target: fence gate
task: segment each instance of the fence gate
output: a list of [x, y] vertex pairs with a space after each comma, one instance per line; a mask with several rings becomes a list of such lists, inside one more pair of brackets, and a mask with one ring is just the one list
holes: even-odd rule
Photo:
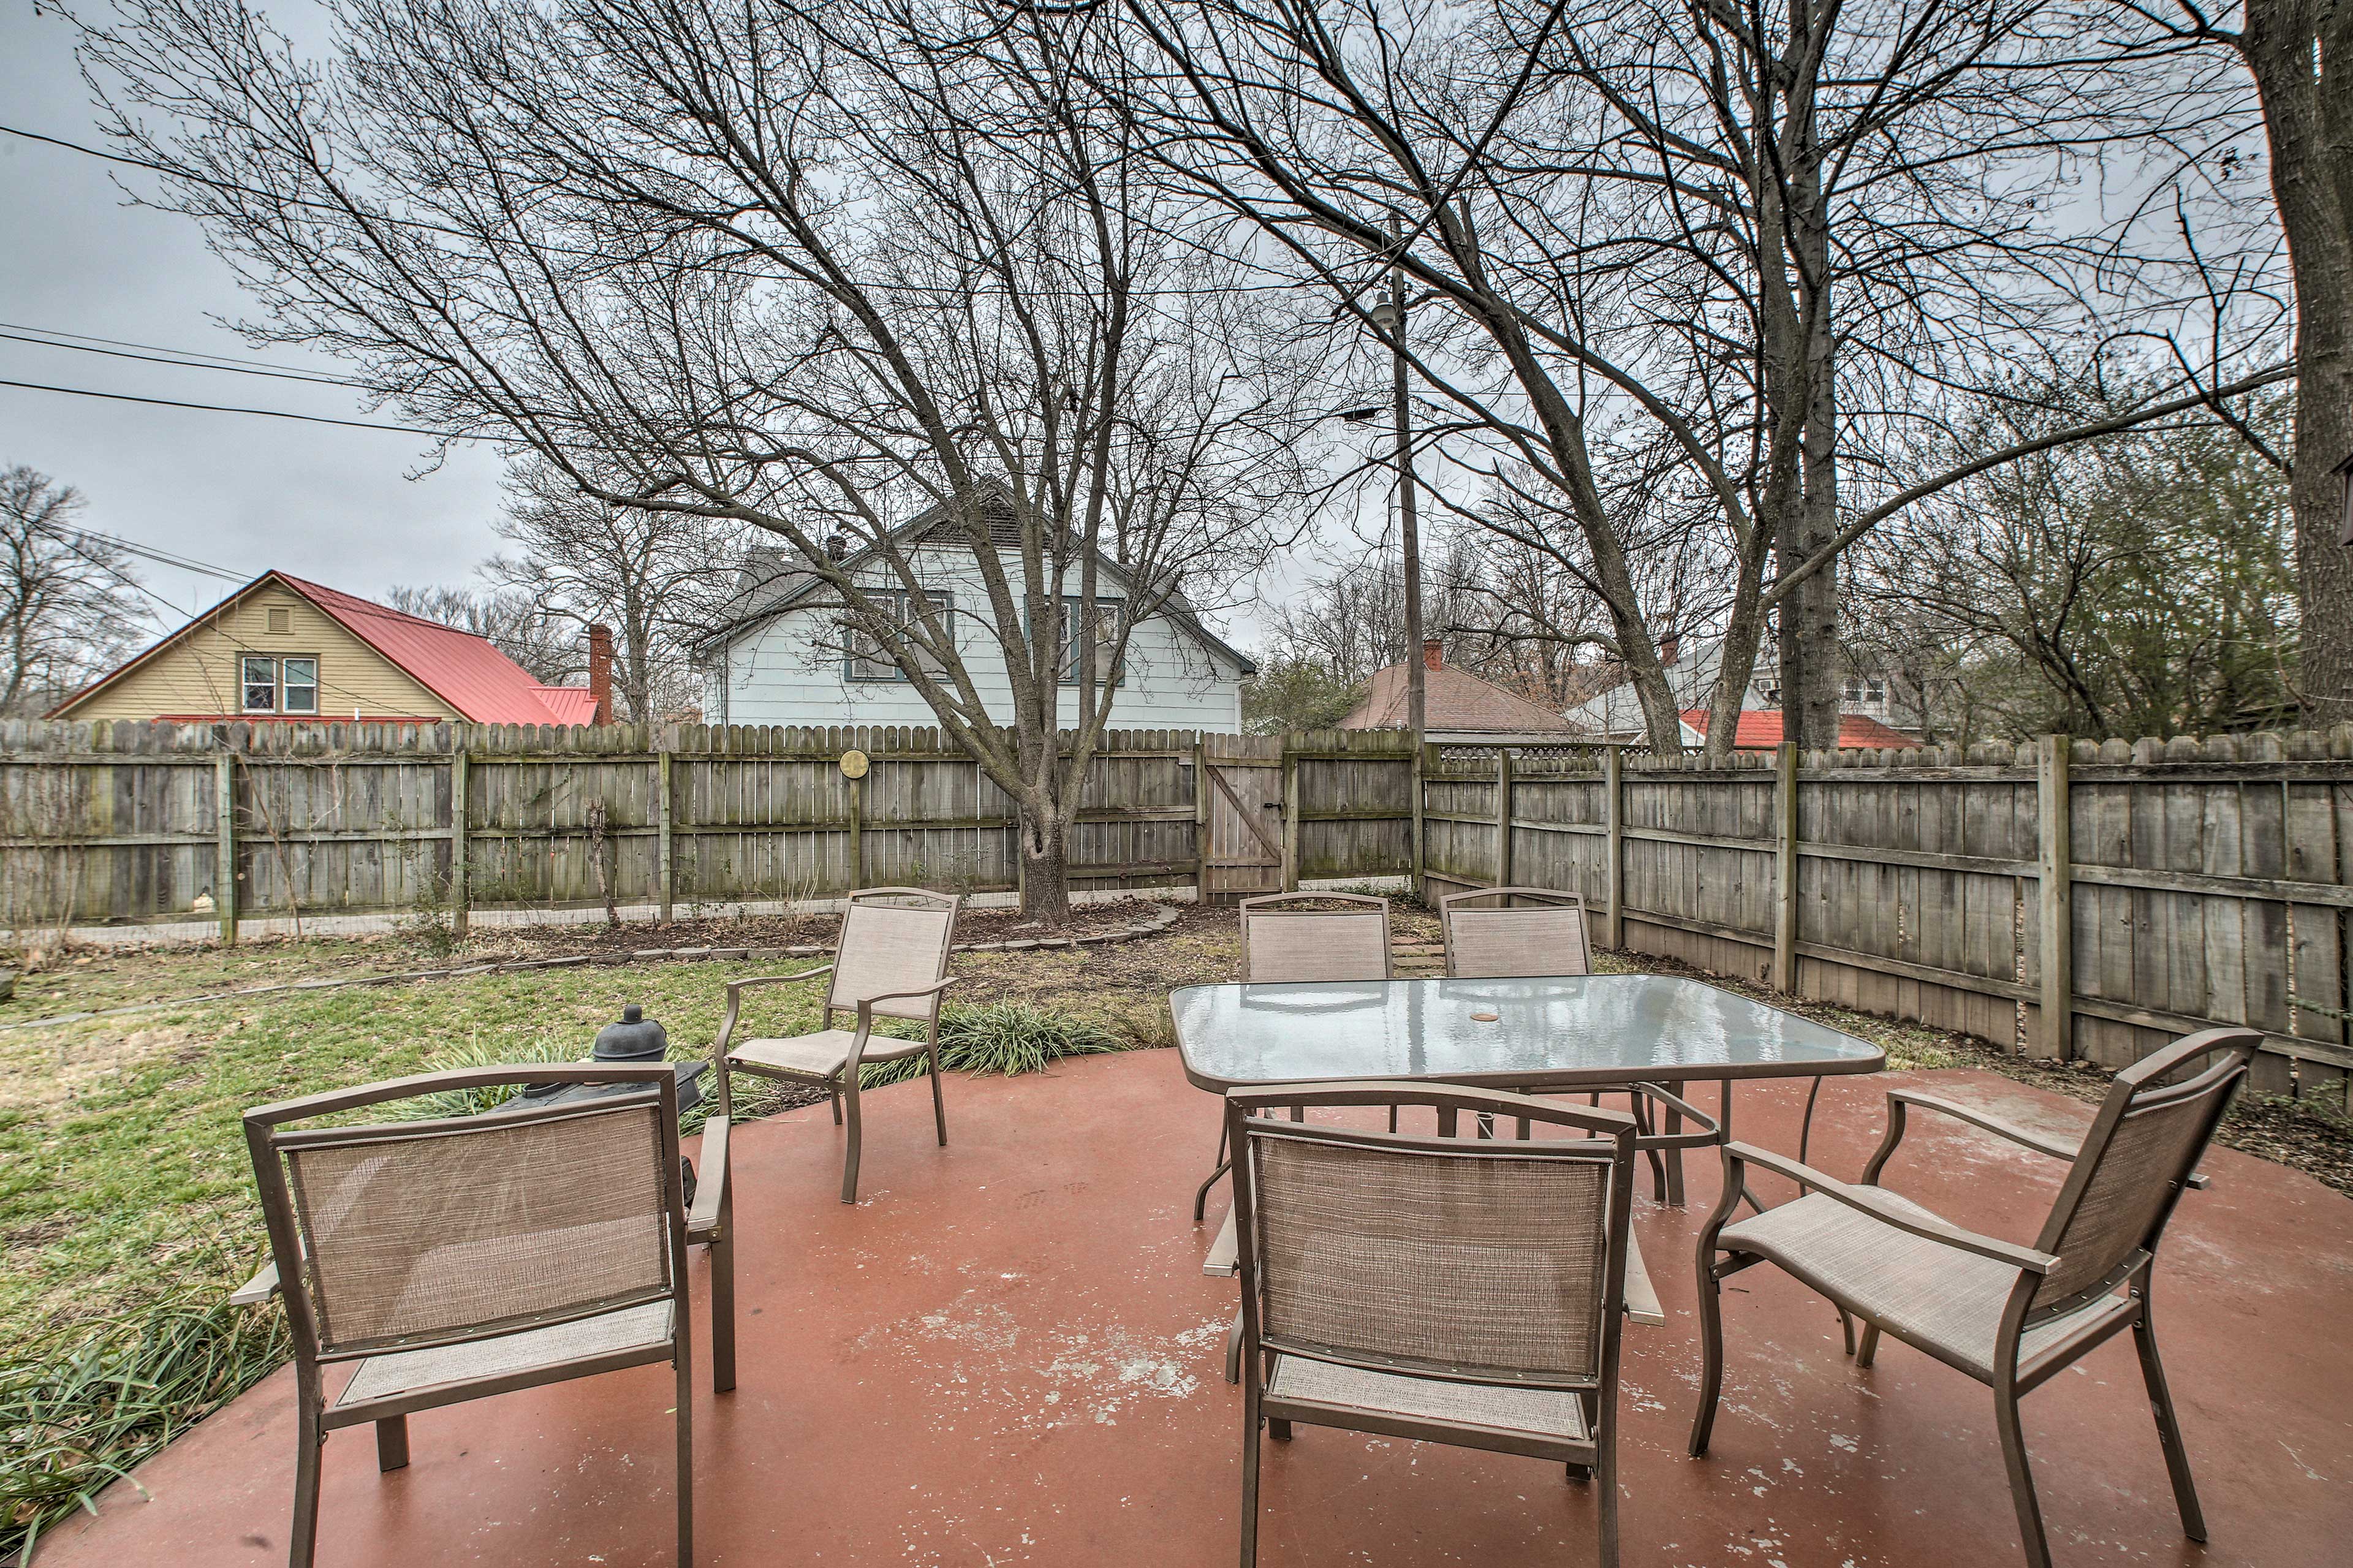
[[1225, 902], [1257, 894], [1283, 889], [1282, 737], [1212, 735], [1204, 737], [1205, 777], [1198, 785], [1205, 800], [1208, 829], [1203, 853], [1202, 896], [1205, 901]]

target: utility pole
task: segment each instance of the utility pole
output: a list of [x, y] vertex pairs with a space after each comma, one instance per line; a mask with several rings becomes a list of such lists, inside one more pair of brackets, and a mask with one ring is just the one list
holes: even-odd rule
[[[1405, 277], [1400, 268], [1392, 267], [1388, 300], [1374, 308], [1372, 320], [1390, 334], [1392, 353], [1395, 463], [1398, 490], [1408, 681], [1408, 718], [1413, 745], [1418, 749], [1424, 742], [1426, 724], [1426, 661], [1423, 633], [1417, 501], [1411, 447], [1407, 358], [1404, 344], [1406, 322]], [[1390, 219], [1392, 239], [1402, 240], [1398, 220]]]

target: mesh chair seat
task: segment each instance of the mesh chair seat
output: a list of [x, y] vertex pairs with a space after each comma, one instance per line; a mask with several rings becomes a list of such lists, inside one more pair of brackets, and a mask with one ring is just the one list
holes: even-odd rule
[[571, 1321], [465, 1343], [372, 1356], [360, 1363], [357, 1373], [335, 1401], [337, 1407], [442, 1385], [522, 1373], [590, 1357], [644, 1350], [649, 1360], [666, 1359], [670, 1353], [673, 1303], [665, 1300]]
[[[730, 1064], [821, 1079], [839, 1077], [846, 1066], [855, 1037], [854, 1030], [828, 1029], [807, 1035], [779, 1038], [754, 1038], [732, 1047], [728, 1055]], [[924, 1053], [928, 1047], [923, 1040], [902, 1040], [870, 1034], [862, 1062], [885, 1062]]]
[[[1982, 1381], [1993, 1379], [1995, 1348], [2002, 1313], [2021, 1272], [2016, 1268], [1907, 1233], [1820, 1194], [1811, 1194], [1724, 1228], [1715, 1243], [1720, 1248], [1764, 1257], [1832, 1300], [1882, 1324], [1885, 1331], [1932, 1354], [1948, 1359]], [[2021, 1364], [2100, 1314], [2131, 1306], [2125, 1298], [2107, 1298], [2025, 1331], [2020, 1344]], [[1875, 1196], [1915, 1216], [1945, 1223], [1942, 1216], [1888, 1190], [1874, 1189]]]
[[1576, 1392], [1463, 1384], [1345, 1366], [1290, 1355], [1278, 1356], [1266, 1393], [1271, 1398], [1335, 1406], [1345, 1410], [1478, 1426], [1556, 1439], [1591, 1440], [1583, 1401]]

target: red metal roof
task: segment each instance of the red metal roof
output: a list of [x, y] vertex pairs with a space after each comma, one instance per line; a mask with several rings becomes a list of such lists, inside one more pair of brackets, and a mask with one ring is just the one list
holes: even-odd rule
[[[1871, 749], [1917, 748], [1922, 742], [1863, 714], [1841, 714], [1839, 745], [1842, 749]], [[1734, 750], [1774, 750], [1783, 742], [1783, 716], [1779, 710], [1745, 710], [1739, 712], [1734, 744]], [[1684, 722], [1704, 738], [1709, 724], [1706, 709], [1691, 709], [1681, 713]]]
[[517, 724], [585, 724], [593, 721], [594, 698], [586, 688], [552, 688], [540, 684], [486, 638], [280, 573], [272, 574], [473, 722]]
[[[300, 595], [451, 707], [459, 718], [475, 722], [543, 725], [592, 723], [596, 701], [588, 689], [543, 686], [485, 638], [272, 570], [261, 574], [189, 623], [58, 704], [48, 716], [60, 717], [81, 700], [176, 643], [188, 629], [273, 579]], [[228, 719], [245, 721], [271, 715], [164, 715], [181, 721]], [[401, 715], [363, 714], [371, 721], [437, 721]], [[323, 710], [317, 720], [333, 722], [340, 715]]]

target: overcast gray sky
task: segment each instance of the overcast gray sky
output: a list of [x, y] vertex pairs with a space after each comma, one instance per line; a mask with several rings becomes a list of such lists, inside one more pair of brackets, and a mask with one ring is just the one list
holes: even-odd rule
[[[0, 386], [0, 466], [27, 465], [84, 493], [86, 527], [223, 568], [243, 579], [274, 567], [369, 597], [402, 584], [461, 583], [499, 543], [491, 528], [500, 508], [501, 459], [485, 448], [461, 448], [429, 470], [429, 445], [413, 436]], [[333, 360], [277, 346], [257, 351], [223, 323], [251, 313], [242, 291], [189, 220], [131, 205], [104, 161], [3, 133], [0, 140], [0, 334], [29, 329], [206, 354], [335, 372]], [[397, 424], [396, 413], [369, 413], [343, 388], [155, 363], [0, 338], [0, 381]], [[72, 54], [71, 25], [24, 0], [0, 0], [0, 125], [92, 147], [102, 145]], [[216, 601], [229, 584], [203, 575], [142, 563], [142, 581], [183, 616]], [[267, 7], [273, 20], [306, 46], [324, 41], [319, 10], [306, 0], [279, 0]], [[1267, 573], [1261, 590], [1280, 597], [1327, 565], [1328, 545]], [[1260, 637], [1258, 616], [1249, 605], [1213, 618], [1246, 647]], [[1358, 551], [1341, 531], [1337, 558]]]
[[[249, 575], [274, 567], [371, 597], [397, 583], [459, 582], [493, 548], [501, 466], [493, 453], [462, 450], [437, 471], [422, 474], [427, 447], [415, 437], [237, 415], [195, 412], [0, 386], [0, 465], [26, 464], [84, 492], [86, 526]], [[1, 332], [25, 327], [332, 370], [332, 363], [280, 348], [259, 353], [217, 322], [247, 313], [241, 290], [187, 220], [128, 205], [103, 162], [0, 134]], [[354, 395], [339, 388], [182, 368], [0, 340], [0, 380], [366, 420]], [[0, 0], [0, 124], [96, 146], [92, 112], [72, 59], [70, 26], [21, 0]], [[213, 601], [227, 584], [161, 567], [142, 568], [150, 587], [184, 611]]]

